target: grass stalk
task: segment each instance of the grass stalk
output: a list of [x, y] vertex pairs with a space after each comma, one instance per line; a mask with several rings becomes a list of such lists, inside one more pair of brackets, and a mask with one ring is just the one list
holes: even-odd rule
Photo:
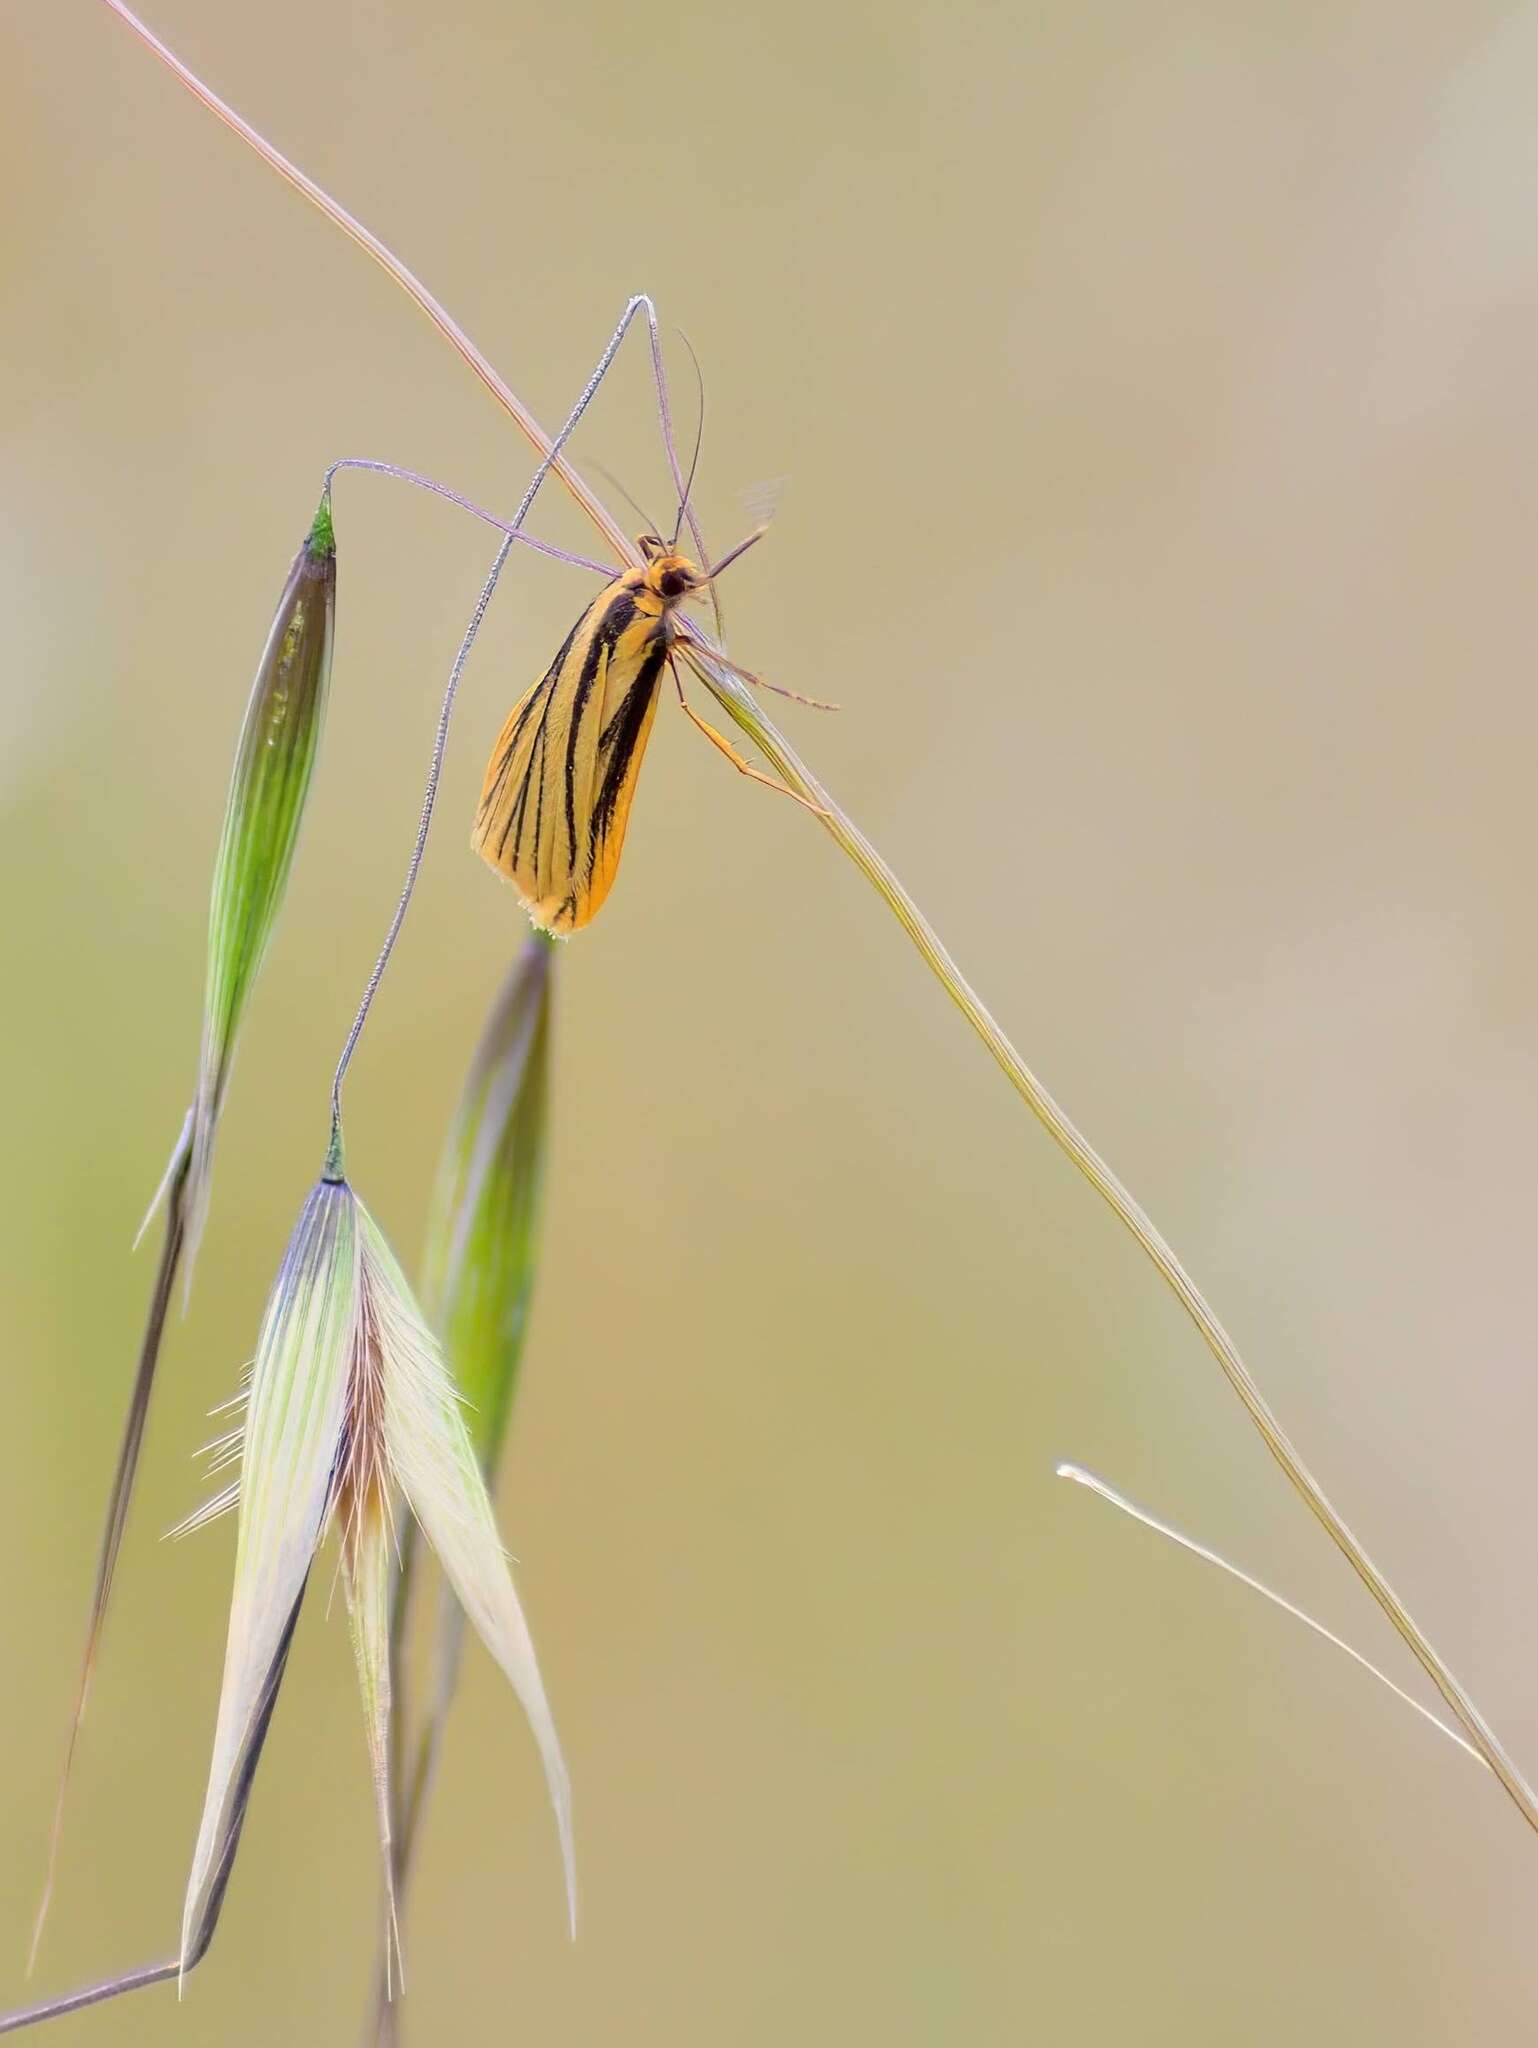
[[72, 1769], [127, 1523], [168, 1312], [186, 1242], [186, 1192], [191, 1160], [189, 1119], [166, 1181], [164, 1238], [141, 1342], [103, 1529], [82, 1657], [51, 1829], [42, 1891], [34, 1920], [27, 1963], [28, 1976], [32, 1973], [52, 1898]]
[[1195, 1327], [1277, 1465], [1407, 1645], [1530, 1827], [1538, 1831], [1538, 1798], [1474, 1702], [1320, 1485], [1267, 1401], [1227, 1331], [1169, 1243], [1140, 1204], [1016, 1050], [885, 860], [809, 770], [742, 683], [701, 649], [699, 672], [722, 706], [789, 786], [820, 808], [825, 829], [876, 890], [1021, 1099], [1134, 1240]]
[[1071, 1481], [1117, 1509], [1122, 1514], [1237, 1581], [1345, 1655], [1483, 1769], [1489, 1768], [1483, 1756], [1465, 1738], [1402, 1688], [1348, 1642], [1289, 1599], [1216, 1551], [1127, 1497], [1101, 1477], [1072, 1461], [1061, 1461], [1055, 1468], [1055, 1476]]
[[78, 2012], [129, 1992], [183, 1979], [205, 1957], [216, 1930], [247, 1809], [251, 1786], [270, 1725], [303, 1599], [303, 1589], [289, 1614], [277, 1650], [266, 1677], [238, 1767], [236, 1788], [218, 1851], [215, 1880], [209, 1890], [188, 1947], [180, 1955], [132, 1969], [78, 1990], [0, 2015], [0, 2034], [10, 2033]]

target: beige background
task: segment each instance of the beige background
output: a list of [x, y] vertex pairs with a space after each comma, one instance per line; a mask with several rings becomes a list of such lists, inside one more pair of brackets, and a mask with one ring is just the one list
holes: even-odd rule
[[[847, 708], [785, 722], [934, 916], [1002, 1020], [1176, 1238], [1319, 1470], [1518, 1753], [1538, 1765], [1534, 1090], [1538, 16], [1494, 5], [681, 6], [155, 1], [156, 26], [422, 270], [545, 418], [564, 411], [630, 290], [650, 288], [704, 359], [711, 410], [700, 506], [724, 546], [753, 486], [788, 476], [772, 537], [731, 578], [733, 645], [758, 667]], [[1089, 1461], [1300, 1597], [1403, 1675], [1405, 1659], [1270, 1467], [1190, 1330], [1003, 1086], [873, 897], [804, 815], [741, 782], [664, 706], [612, 906], [563, 956], [547, 1251], [503, 1507], [575, 1775], [585, 1924], [566, 1944], [552, 1830], [519, 1716], [486, 1662], [472, 1658], [408, 1940], [414, 2042], [548, 2044], [1508, 2044], [1533, 2038], [1538, 1845], [1470, 1764], [1321, 1645], [1050, 1476], [1056, 1455]], [[388, 456], [510, 506], [530, 466], [511, 430], [403, 300], [205, 116], [91, 0], [8, 11], [0, 76], [5, 291], [0, 468], [0, 1040], [6, 1082], [0, 1311], [0, 1997], [16, 1999], [91, 1559], [150, 1263], [127, 1249], [191, 1082], [207, 871], [239, 709], [283, 572], [330, 456]], [[322, 1147], [328, 1067], [398, 886], [441, 681], [493, 540], [458, 514], [385, 482], [339, 488], [342, 593], [334, 714], [294, 895], [241, 1058], [194, 1310], [174, 1336], [81, 1771], [42, 1989], [156, 1954], [172, 1942], [212, 1721], [231, 1533], [156, 1544], [199, 1495], [189, 1454], [250, 1350], [266, 1283]], [[66, 2043], [350, 2042], [373, 1937], [372, 1821], [345, 1631], [307, 1614], [217, 1947], [178, 2017], [162, 1991], [57, 2027]], [[421, 901], [354, 1073], [352, 1166], [409, 1259], [440, 1131], [519, 916], [465, 850], [469, 808], [494, 729], [588, 594], [577, 572], [520, 560], [469, 674]], [[656, 502], [666, 489], [640, 355], [615, 374], [582, 444]], [[542, 530], [588, 544], [553, 497]]]

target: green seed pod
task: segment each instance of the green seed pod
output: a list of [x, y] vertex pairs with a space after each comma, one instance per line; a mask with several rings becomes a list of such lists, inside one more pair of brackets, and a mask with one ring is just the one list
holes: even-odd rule
[[215, 1137], [245, 1007], [265, 953], [287, 885], [323, 722], [331, 667], [336, 584], [335, 538], [328, 495], [290, 569], [256, 677], [238, 744], [212, 886], [204, 1017], [197, 1091], [191, 1116], [190, 1161], [186, 1194], [188, 1280], [208, 1208]]
[[431, 1206], [422, 1269], [424, 1306], [439, 1335], [467, 1406], [467, 1420], [479, 1459], [489, 1478], [501, 1448], [515, 1388], [535, 1275], [537, 1216], [544, 1161], [553, 945], [543, 934], [533, 934], [527, 941], [498, 996], [479, 1043], [442, 1153]]

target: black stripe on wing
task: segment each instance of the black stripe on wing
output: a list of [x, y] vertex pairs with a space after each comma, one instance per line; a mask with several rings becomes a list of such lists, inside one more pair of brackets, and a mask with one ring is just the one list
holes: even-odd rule
[[600, 736], [599, 749], [603, 775], [589, 825], [589, 866], [607, 833], [659, 685], [660, 673], [667, 653], [666, 643], [660, 640], [647, 653], [636, 678]]
[[[500, 798], [502, 787], [530, 721], [536, 712], [545, 717], [573, 642], [586, 618], [585, 613], [573, 626], [543, 678], [529, 693], [510, 732], [506, 734], [494, 776], [488, 783], [481, 802], [479, 815], [483, 818]], [[498, 849], [499, 859], [505, 846], [507, 832], [505, 827]]]
[[585, 714], [599, 678], [605, 655], [612, 657], [621, 635], [631, 624], [637, 610], [632, 592], [620, 587], [608, 602], [602, 618], [596, 623], [574, 694], [564, 767], [565, 810], [568, 838], [568, 865], [575, 870], [578, 855], [575, 768]]

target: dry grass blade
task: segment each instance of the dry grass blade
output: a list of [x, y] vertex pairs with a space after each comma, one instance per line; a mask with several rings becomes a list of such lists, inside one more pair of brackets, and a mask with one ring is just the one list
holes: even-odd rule
[[962, 974], [934, 930], [883, 858], [818, 782], [739, 680], [705, 653], [700, 670], [716, 698], [780, 776], [800, 794], [823, 807], [825, 829], [876, 890], [1013, 1087], [1050, 1136], [1124, 1226], [1189, 1317], [1279, 1467], [1408, 1646], [1529, 1826], [1538, 1831], [1538, 1798], [1465, 1689], [1314, 1477], [1262, 1394], [1234, 1342], [1173, 1249], [1146, 1212], [1023, 1059]]
[[1346, 1641], [1287, 1598], [1217, 1552], [1126, 1497], [1104, 1479], [1081, 1466], [1067, 1461], [1057, 1464], [1055, 1474], [1089, 1491], [1133, 1520], [1239, 1582], [1340, 1651], [1484, 1769], [1490, 1768], [1481, 1753]]
[[111, 1487], [89, 1611], [86, 1636], [53, 1815], [43, 1884], [31, 1937], [26, 1971], [33, 1971], [52, 1899], [69, 1785], [127, 1519], [165, 1325], [185, 1239], [184, 1194], [190, 1158], [190, 1115], [167, 1180], [165, 1233]]

